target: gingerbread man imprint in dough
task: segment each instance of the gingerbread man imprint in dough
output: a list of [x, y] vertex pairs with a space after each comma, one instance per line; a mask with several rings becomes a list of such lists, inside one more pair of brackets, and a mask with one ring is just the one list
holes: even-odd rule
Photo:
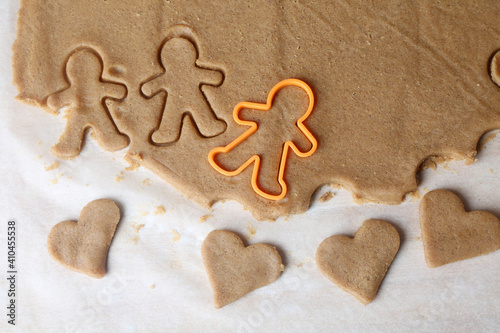
[[161, 64], [165, 72], [150, 79], [142, 85], [141, 92], [147, 97], [152, 97], [162, 91], [167, 92], [166, 101], [159, 127], [152, 135], [152, 142], [158, 144], [171, 143], [177, 141], [180, 135], [183, 117], [187, 115], [191, 116], [202, 136], [207, 137], [214, 137], [226, 131], [226, 123], [222, 120], [217, 118], [201, 90], [201, 85], [219, 86], [223, 80], [223, 74], [216, 70], [202, 68], [197, 65], [198, 53], [194, 43], [182, 37], [174, 37], [165, 42], [161, 50]]
[[102, 80], [103, 66], [103, 61], [96, 51], [86, 48], [75, 51], [69, 58], [65, 67], [69, 87], [48, 97], [47, 104], [50, 109], [58, 110], [63, 107], [67, 107], [66, 115], [67, 121], [64, 132], [57, 143], [52, 149], [54, 154], [63, 158], [74, 158], [80, 153], [86, 131], [89, 127], [93, 129], [93, 134], [100, 145], [106, 150], [115, 151], [126, 147], [129, 141], [127, 137], [119, 132], [114, 123], [105, 102], [106, 98], [124, 99], [128, 91], [124, 85]]

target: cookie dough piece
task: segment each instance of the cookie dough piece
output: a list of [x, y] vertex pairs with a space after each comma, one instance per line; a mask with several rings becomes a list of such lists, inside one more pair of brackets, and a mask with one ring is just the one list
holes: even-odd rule
[[476, 211], [466, 212], [463, 204], [459, 197], [452, 192], [445, 190], [435, 190], [426, 194], [420, 204], [420, 222], [426, 262], [429, 267], [435, 267], [489, 253], [500, 248], [500, 220], [491, 213], [484, 211]]
[[491, 63], [490, 72], [492, 80], [500, 87], [500, 51], [498, 51], [492, 58]]
[[323, 241], [319, 246], [316, 253], [316, 264], [321, 273], [342, 289], [356, 297], [360, 302], [366, 305], [374, 299], [380, 285], [400, 246], [400, 238], [398, 232], [390, 223], [380, 220], [371, 219], [364, 222], [360, 229], [356, 232], [354, 238], [338, 235], [331, 236]]
[[115, 232], [116, 227], [120, 219], [120, 212], [118, 207], [113, 201], [106, 199], [99, 199], [91, 202], [85, 206], [81, 212], [80, 217], [78, 222], [70, 221], [64, 221], [54, 226], [49, 233], [47, 244], [49, 253], [54, 260], [71, 270], [96, 278], [100, 278], [104, 277], [106, 270], [106, 262], [109, 248]]
[[281, 257], [275, 247], [261, 243], [245, 247], [242, 240], [235, 234], [229, 231], [215, 230], [210, 233], [204, 241], [202, 245], [202, 256], [205, 267], [214, 295], [214, 304], [217, 309], [222, 307], [242, 297], [255, 289], [265, 286], [275, 281], [279, 276], [284, 268]]

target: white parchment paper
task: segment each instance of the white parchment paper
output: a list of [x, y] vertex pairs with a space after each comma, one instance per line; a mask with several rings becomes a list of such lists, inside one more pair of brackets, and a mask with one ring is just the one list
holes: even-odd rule
[[[236, 202], [219, 203], [209, 211], [184, 198], [181, 194], [147, 170], [127, 171], [122, 152], [112, 153], [104, 152], [89, 137], [81, 155], [72, 161], [59, 160], [50, 154], [50, 147], [56, 143], [64, 127], [64, 119], [15, 101], [16, 89], [12, 85], [11, 46], [15, 38], [16, 13], [19, 5], [16, 0], [5, 0], [0, 3], [0, 185], [0, 310], [0, 332], [170, 332], [389, 332], [500, 332], [500, 251], [484, 256], [432, 269], [425, 266], [418, 216], [418, 195], [397, 206], [355, 204], [347, 191], [325, 187], [319, 191], [307, 213], [279, 219], [275, 222], [258, 222]], [[324, 278], [314, 266], [314, 254], [321, 241], [334, 234], [353, 235], [366, 218], [386, 219], [397, 227], [401, 235], [401, 248], [381, 286], [378, 297], [365, 307]], [[237, 232], [249, 244], [264, 242], [277, 246], [287, 267], [278, 280], [219, 310], [214, 310], [211, 290], [201, 261], [200, 248], [205, 236], [214, 229], [225, 229]], [[107, 276], [99, 281], [65, 269], [49, 257], [46, 245], [47, 236], [52, 226], [64, 220], [76, 220], [82, 208], [89, 202], [100, 198], [114, 199], [121, 208], [122, 217], [110, 250]], [[468, 210], [483, 209], [500, 216], [500, 135], [484, 144], [476, 163], [467, 167], [460, 161], [421, 173], [420, 193], [439, 188], [454, 190], [461, 196]], [[9, 219], [17, 222], [17, 246], [16, 326], [7, 324], [7, 256], [6, 233]], [[322, 203], [317, 200], [326, 190], [335, 193], [334, 199]], [[54, 162], [59, 163], [56, 169], [46, 171]]]

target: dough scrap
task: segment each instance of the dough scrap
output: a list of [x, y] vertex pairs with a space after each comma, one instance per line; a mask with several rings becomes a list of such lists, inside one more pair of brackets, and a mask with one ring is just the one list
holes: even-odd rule
[[323, 241], [319, 246], [316, 252], [316, 264], [321, 273], [343, 290], [351, 294], [364, 304], [368, 304], [375, 298], [380, 285], [400, 246], [400, 238], [398, 232], [390, 223], [380, 220], [371, 219], [364, 222], [355, 234], [354, 238], [338, 235], [331, 236]]
[[70, 221], [64, 221], [54, 226], [50, 231], [47, 242], [48, 251], [52, 258], [59, 263], [69, 269], [98, 279], [104, 277], [106, 270], [106, 264], [108, 252], [118, 223], [120, 219], [120, 211], [116, 204], [112, 201], [107, 199], [100, 199], [91, 202], [82, 209], [78, 222]]
[[490, 72], [492, 80], [500, 87], [500, 51], [498, 51], [492, 58], [491, 63]]
[[235, 234], [231, 232], [222, 230], [216, 230], [211, 232], [203, 242], [201, 252], [208, 278], [213, 290], [214, 302], [215, 308], [220, 308], [244, 296], [250, 292], [274, 282], [279, 276], [284, 268], [281, 257], [275, 247], [261, 243], [245, 247], [242, 240]]
[[420, 204], [420, 222], [426, 262], [429, 267], [436, 267], [450, 263], [467, 259], [492, 252], [500, 248], [500, 220], [491, 213], [484, 211], [476, 211], [466, 212], [463, 204], [459, 197], [451, 191], [443, 190], [434, 190], [426, 194]]
[[[279, 216], [307, 211], [313, 193], [324, 184], [338, 184], [350, 190], [354, 197], [381, 203], [399, 204], [407, 193], [417, 189], [416, 172], [429, 155], [473, 161], [479, 139], [485, 132], [500, 128], [500, 91], [489, 75], [491, 57], [499, 48], [497, 31], [500, 31], [500, 2], [493, 0], [478, 2], [463, 1], [459, 5], [432, 1], [376, 2], [369, 6], [363, 1], [336, 2], [321, 0], [316, 2], [255, 0], [250, 4], [238, 0], [216, 1], [200, 6], [198, 2], [149, 0], [70, 1], [61, 6], [58, 0], [37, 1], [21, 0], [17, 37], [13, 50], [14, 80], [21, 100], [47, 109], [47, 97], [67, 86], [63, 69], [68, 57], [76, 48], [90, 47], [102, 57], [104, 78], [127, 85], [128, 95], [122, 100], [107, 99], [106, 106], [117, 130], [130, 138], [128, 156], [159, 175], [189, 198], [207, 207], [221, 200], [238, 200], [258, 219], [274, 219]], [[245, 130], [232, 119], [232, 110], [240, 101], [265, 102], [267, 94], [276, 83], [289, 78], [299, 78], [311, 86], [317, 99], [313, 112], [305, 124], [318, 139], [318, 150], [308, 158], [290, 158], [285, 177], [290, 190], [284, 199], [274, 202], [262, 198], [253, 191], [250, 184], [251, 173], [249, 169], [234, 178], [219, 174], [208, 164], [207, 155], [215, 147], [225, 146]], [[216, 117], [228, 126], [221, 135], [205, 137], [198, 118], [184, 117], [174, 130], [181, 134], [175, 142], [154, 145], [152, 134], [161, 127], [169, 92], [145, 98], [140, 86], [166, 69], [161, 56], [166, 41], [183, 39], [196, 47], [197, 57], [191, 69], [198, 67], [224, 73], [221, 86], [203, 85], [198, 87]], [[283, 89], [275, 101], [270, 117], [261, 120], [259, 127], [272, 129], [260, 141], [255, 138], [231, 156], [235, 164], [247, 160], [249, 151], [257, 151], [268, 158], [262, 162], [259, 184], [271, 191], [279, 192], [275, 172], [264, 172], [277, 169], [281, 147], [275, 145], [296, 131], [295, 127], [276, 129], [283, 119], [295, 119], [294, 110], [302, 110], [308, 98], [299, 91]], [[298, 148], [307, 149], [307, 141], [297, 137]], [[191, 84], [186, 78], [178, 77], [178, 87]]]

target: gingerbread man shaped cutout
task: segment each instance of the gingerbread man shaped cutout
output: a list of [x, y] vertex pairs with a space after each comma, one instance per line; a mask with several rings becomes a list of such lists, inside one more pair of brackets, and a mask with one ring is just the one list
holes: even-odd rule
[[145, 96], [152, 97], [162, 91], [166, 92], [167, 96], [162, 118], [158, 129], [153, 133], [151, 138], [154, 143], [159, 144], [171, 143], [177, 141], [180, 135], [183, 117], [187, 114], [191, 116], [196, 124], [199, 131], [204, 137], [214, 137], [224, 132], [226, 128], [226, 123], [216, 117], [204, 95], [201, 90], [201, 85], [219, 86], [223, 80], [223, 75], [219, 71], [199, 67], [196, 63], [198, 55], [195, 45], [190, 41], [181, 37], [175, 37], [168, 40], [163, 46], [161, 52], [161, 64], [165, 72], [151, 79], [142, 85], [141, 90]]
[[54, 154], [62, 158], [72, 158], [78, 156], [81, 150], [86, 130], [90, 127], [100, 146], [109, 151], [114, 151], [124, 148], [128, 145], [128, 138], [117, 130], [105, 102], [106, 98], [124, 99], [128, 91], [124, 85], [102, 80], [103, 66], [102, 58], [93, 50], [86, 48], [75, 51], [69, 58], [66, 65], [66, 73], [69, 87], [48, 97], [47, 103], [50, 109], [58, 110], [63, 107], [67, 107], [67, 123], [64, 131], [57, 144], [51, 149]]

